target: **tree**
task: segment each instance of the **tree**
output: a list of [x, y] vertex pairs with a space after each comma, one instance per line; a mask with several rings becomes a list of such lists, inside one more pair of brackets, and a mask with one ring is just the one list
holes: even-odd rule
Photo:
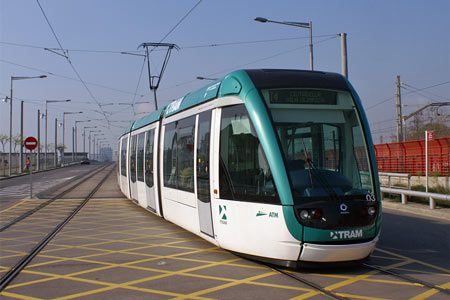
[[9, 136], [8, 136], [4, 134], [0, 134], [0, 143], [2, 144], [3, 152], [5, 152], [5, 146], [6, 144], [9, 140]]
[[21, 145], [23, 141], [23, 138], [21, 134], [17, 134], [17, 135], [13, 137], [14, 151], [15, 153], [16, 151], [16, 147]]
[[406, 136], [406, 140], [422, 140], [425, 138], [424, 133], [426, 130], [430, 131], [434, 131], [435, 138], [448, 137], [450, 136], [450, 127], [447, 120], [448, 116], [444, 113], [445, 114], [440, 114], [437, 108], [429, 110], [427, 113], [422, 112], [414, 116], [412, 120], [408, 122], [407, 127]]

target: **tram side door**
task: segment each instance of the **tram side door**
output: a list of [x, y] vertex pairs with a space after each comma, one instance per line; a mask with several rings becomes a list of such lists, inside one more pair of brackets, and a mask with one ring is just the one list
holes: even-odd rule
[[155, 149], [155, 129], [151, 129], [146, 132], [145, 160], [145, 178], [146, 190], [147, 208], [156, 213], [157, 212], [156, 203], [155, 199], [156, 199], [154, 179], [155, 169], [156, 164], [154, 162], [156, 161], [156, 157], [154, 149]]
[[197, 203], [198, 207], [200, 231], [214, 238], [214, 233], [212, 220], [211, 201], [211, 186], [212, 174], [211, 170], [212, 162], [212, 152], [210, 152], [212, 136], [211, 125], [214, 125], [211, 123], [213, 112], [210, 110], [201, 113], [198, 115], [197, 138], [196, 153], [197, 151], [196, 168]]
[[137, 182], [136, 165], [136, 160], [137, 140], [137, 136], [136, 134], [131, 136], [131, 142], [129, 156], [129, 176], [130, 182], [129, 180], [130, 190], [130, 199], [136, 202], [138, 197], [137, 192], [137, 185], [136, 180]]

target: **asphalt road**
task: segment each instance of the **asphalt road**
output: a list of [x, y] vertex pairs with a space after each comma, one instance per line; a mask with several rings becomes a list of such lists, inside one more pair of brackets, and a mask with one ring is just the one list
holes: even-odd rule
[[383, 208], [383, 215], [381, 235], [377, 248], [379, 248], [390, 251], [433, 265], [449, 269], [450, 267], [450, 220], [446, 221], [441, 219], [416, 215], [408, 212], [400, 212]]
[[[413, 259], [445, 268], [450, 268], [450, 220], [446, 221], [442, 219], [417, 215], [412, 213], [388, 209], [384, 207], [381, 236], [377, 248], [398, 253]], [[36, 173], [33, 176], [33, 194], [44, 190], [67, 181], [81, 174], [86, 173], [99, 165], [93, 162], [91, 165], [75, 165], [46, 172]], [[0, 211], [10, 207], [29, 195], [29, 176], [22, 176], [20, 177], [4, 180], [0, 180]]]
[[[33, 195], [59, 184], [62, 184], [81, 174], [88, 172], [94, 168], [98, 167], [98, 163], [93, 162], [89, 165], [79, 165], [79, 164], [57, 169], [44, 172], [33, 173], [32, 177], [33, 189]], [[0, 211], [6, 209], [14, 204], [30, 195], [30, 181], [29, 174], [8, 179], [4, 179], [0, 180]]]

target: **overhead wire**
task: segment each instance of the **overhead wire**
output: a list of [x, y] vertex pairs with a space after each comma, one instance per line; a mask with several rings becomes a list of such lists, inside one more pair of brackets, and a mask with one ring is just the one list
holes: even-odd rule
[[[44, 70], [16, 63], [2, 59], [0, 59], [0, 63], [1, 62], [9, 64], [27, 69], [35, 71], [62, 78], [74, 81], [81, 82], [79, 79], [59, 74]], [[86, 82], [87, 84], [118, 92], [119, 92], [132, 95], [135, 93], [128, 91], [126, 91], [122, 90], [111, 87], [90, 82]]]
[[[309, 39], [309, 35], [308, 37], [295, 37], [272, 39], [261, 40], [243, 41], [235, 42], [217, 43], [198, 45], [184, 46], [180, 46], [180, 50], [203, 48], [221, 47], [228, 46], [243, 45], [274, 42], [287, 41], [306, 39]], [[68, 52], [77, 52], [94, 53], [117, 54], [135, 54], [144, 53], [143, 51], [137, 50], [123, 50], [119, 51], [115, 50], [109, 50], [87, 49], [70, 49], [63, 49]], [[48, 47], [31, 45], [14, 43], [8, 42], [0, 41], [0, 44], [10, 45], [14, 46], [31, 48], [43, 50], [49, 49], [52, 50], [61, 50], [58, 48]], [[336, 34], [328, 34], [326, 35], [314, 35], [313, 38], [317, 38], [326, 37], [336, 36]], [[158, 49], [153, 51], [159, 51]]]
[[[441, 83], [429, 86], [419, 89], [418, 89], [415, 91], [410, 91], [406, 93], [401, 94], [403, 95], [407, 95], [413, 93], [417, 93], [417, 92], [432, 88], [447, 84], [449, 84], [450, 82], [450, 81], [446, 81]], [[382, 100], [371, 106], [367, 108], [365, 108], [366, 111], [378, 106], [388, 101], [396, 98], [396, 96], [392, 96], [392, 97]]]
[[[66, 59], [74, 72], [91, 97], [97, 104], [101, 111], [104, 112], [97, 99], [84, 81], [77, 70], [76, 69], [71, 61], [67, 51], [65, 51], [59, 39], [44, 10], [39, 1], [40, 0], [36, 0], [37, 3], [54, 36], [58, 44], [63, 52]], [[109, 120], [106, 114], [104, 113], [102, 114], [109, 125]]]

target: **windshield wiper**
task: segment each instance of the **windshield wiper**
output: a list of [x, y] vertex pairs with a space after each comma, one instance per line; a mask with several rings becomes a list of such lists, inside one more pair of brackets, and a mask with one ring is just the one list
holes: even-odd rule
[[311, 186], [311, 188], [314, 188], [313, 185], [312, 175], [310, 167], [310, 161], [308, 157], [306, 148], [303, 137], [302, 140], [301, 138], [304, 150], [304, 154], [306, 165], [307, 163], [307, 168], [309, 175]]

